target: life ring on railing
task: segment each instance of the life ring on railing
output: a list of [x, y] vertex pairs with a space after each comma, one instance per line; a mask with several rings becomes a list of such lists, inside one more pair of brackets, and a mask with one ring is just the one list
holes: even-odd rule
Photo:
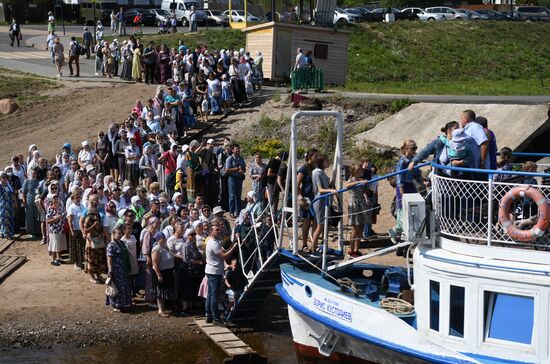
[[[550, 213], [550, 207], [548, 204], [546, 199], [539, 190], [531, 186], [524, 187], [516, 187], [510, 190], [501, 200], [498, 216], [501, 224], [508, 235], [514, 240], [524, 242], [531, 242], [542, 236], [549, 225]], [[514, 226], [513, 222], [509, 218], [513, 202], [521, 197], [522, 198], [526, 197], [532, 200], [537, 204], [539, 217], [537, 223], [530, 230], [522, 230]]]

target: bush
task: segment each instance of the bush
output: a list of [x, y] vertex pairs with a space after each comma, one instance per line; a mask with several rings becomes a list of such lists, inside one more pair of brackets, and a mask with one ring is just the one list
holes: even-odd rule
[[379, 175], [387, 174], [394, 170], [397, 160], [397, 155], [393, 151], [389, 150], [382, 152], [371, 146], [354, 146], [349, 149], [348, 155], [353, 159], [353, 163], [359, 163], [364, 156], [369, 157], [370, 161], [377, 167]]
[[413, 101], [408, 98], [404, 98], [400, 99], [392, 100], [390, 107], [390, 112], [393, 114], [398, 112], [414, 103]]

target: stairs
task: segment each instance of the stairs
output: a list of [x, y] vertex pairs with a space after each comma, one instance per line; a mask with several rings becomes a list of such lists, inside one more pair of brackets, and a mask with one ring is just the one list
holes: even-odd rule
[[257, 272], [253, 278], [249, 282], [243, 293], [226, 319], [233, 322], [238, 321], [246, 321], [253, 320], [262, 308], [264, 303], [272, 293], [276, 284], [281, 282], [280, 264], [298, 259], [289, 252], [284, 250], [274, 252]]

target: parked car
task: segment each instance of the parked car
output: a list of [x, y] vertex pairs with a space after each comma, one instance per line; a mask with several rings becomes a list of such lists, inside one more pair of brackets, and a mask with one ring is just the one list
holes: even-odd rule
[[126, 10], [124, 14], [125, 20], [127, 24], [132, 24], [134, 19], [136, 15], [140, 14], [141, 16], [141, 24], [148, 26], [153, 26], [157, 25], [157, 20], [154, 14], [145, 9], [128, 9], [130, 10]]
[[222, 11], [218, 10], [204, 10], [207, 16], [208, 22], [209, 25], [216, 26], [223, 26], [225, 27], [229, 25], [229, 20], [228, 16], [224, 15], [222, 15]]
[[416, 15], [420, 20], [427, 21], [441, 21], [446, 19], [443, 15], [439, 14], [431, 13], [429, 13], [424, 10], [420, 8], [414, 7], [412, 7], [401, 10], [401, 12], [406, 13], [411, 13], [416, 14]]
[[520, 20], [531, 21], [550, 21], [550, 9], [540, 6], [515, 6], [514, 16], [519, 18]]
[[375, 21], [375, 18], [368, 9], [361, 7], [352, 7], [354, 8], [349, 8], [343, 9], [347, 12], [352, 14], [356, 16], [358, 21]]
[[448, 20], [469, 20], [469, 19], [468, 15], [461, 13], [457, 12], [455, 9], [448, 7], [430, 7], [425, 9], [428, 13], [434, 14], [438, 14], [442, 15]]
[[[245, 17], [244, 12], [243, 10], [232, 10], [231, 13], [231, 21], [234, 22], [243, 22], [245, 21]], [[248, 12], [247, 17], [247, 21], [250, 22], [260, 22], [260, 18], [255, 16]], [[229, 17], [229, 10], [227, 10], [221, 13], [221, 14], [225, 16]]]
[[483, 15], [487, 16], [489, 20], [495, 20], [499, 21], [506, 20], [511, 20], [511, 17], [509, 16], [505, 13], [500, 12], [490, 9], [483, 9], [481, 10], [476, 10], [477, 13]]
[[456, 11], [462, 14], [466, 14], [469, 18], [471, 20], [489, 20], [489, 18], [487, 16], [480, 14], [475, 11], [467, 9], [457, 9]]
[[343, 25], [349, 24], [353, 24], [360, 21], [360, 16], [349, 12], [341, 8], [335, 8], [333, 22], [334, 24]]
[[198, 24], [202, 25], [206, 23], [207, 19], [206, 13], [199, 7], [199, 3], [195, 0], [163, 0], [161, 6], [162, 9], [169, 11], [171, 10], [171, 7], [175, 7], [174, 11], [175, 11], [177, 19], [186, 28], [189, 24], [191, 9], [193, 6], [195, 9], [195, 14]]
[[[405, 13], [396, 8], [391, 8], [392, 13], [395, 15], [395, 20], [418, 20], [418, 17], [413, 13]], [[372, 10], [370, 14], [376, 14], [376, 17], [377, 21], [383, 21], [385, 15], [388, 11], [388, 7], [383, 7], [385, 8], [377, 8]]]
[[171, 14], [169, 11], [162, 9], [151, 9], [148, 11], [154, 15], [157, 21], [157, 23], [161, 22], [166, 23], [170, 18]]

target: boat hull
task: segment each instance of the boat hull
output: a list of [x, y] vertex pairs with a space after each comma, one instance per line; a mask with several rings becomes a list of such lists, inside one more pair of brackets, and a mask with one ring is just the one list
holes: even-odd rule
[[308, 316], [298, 312], [289, 305], [288, 310], [289, 319], [296, 351], [298, 357], [301, 363], [374, 363], [385, 364], [408, 363], [427, 363], [427, 361], [398, 353], [367, 342], [358, 340], [343, 333], [339, 332], [340, 338], [337, 346], [330, 356], [325, 356], [320, 353], [318, 349], [318, 343], [312, 336], [320, 337], [325, 331], [330, 329], [321, 323], [310, 318]]

